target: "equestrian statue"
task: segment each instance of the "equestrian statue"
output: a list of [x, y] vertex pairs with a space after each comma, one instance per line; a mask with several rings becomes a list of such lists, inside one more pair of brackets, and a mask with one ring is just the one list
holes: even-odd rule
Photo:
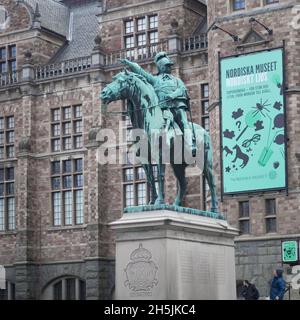
[[[212, 146], [209, 133], [199, 125], [188, 120], [187, 113], [191, 116], [190, 99], [186, 88], [182, 80], [172, 75], [171, 70], [173, 63], [165, 52], [160, 52], [153, 58], [158, 70], [158, 75], [153, 75], [147, 72], [136, 63], [124, 58], [119, 61], [131, 70], [126, 69], [113, 77], [113, 81], [103, 89], [100, 96], [102, 101], [106, 105], [113, 101], [122, 100], [127, 100], [127, 113], [131, 120], [133, 129], [143, 129], [148, 138], [149, 152], [141, 163], [151, 189], [151, 205], [165, 205], [165, 172], [166, 164], [163, 156], [165, 151], [163, 146], [167, 146], [170, 157], [170, 163], [177, 181], [177, 193], [174, 205], [178, 207], [182, 206], [184, 196], [186, 192], [186, 180], [185, 169], [190, 164], [198, 166], [203, 172], [209, 186], [211, 195], [211, 212], [218, 212], [218, 202], [215, 182], [213, 174]], [[183, 158], [181, 162], [176, 161], [174, 153], [190, 154], [192, 161], [187, 161]], [[158, 190], [156, 190], [153, 168], [153, 159], [157, 166]], [[176, 142], [182, 141], [180, 152], [176, 148]]]

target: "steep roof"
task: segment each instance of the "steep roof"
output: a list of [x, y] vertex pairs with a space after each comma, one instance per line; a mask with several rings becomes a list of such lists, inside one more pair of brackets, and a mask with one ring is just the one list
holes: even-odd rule
[[53, 0], [24, 0], [24, 2], [31, 6], [32, 10], [35, 11], [37, 3], [39, 8], [41, 25], [44, 28], [54, 32], [60, 35], [67, 37], [69, 29], [69, 25], [70, 9], [66, 6], [60, 2]]
[[99, 29], [97, 14], [101, 13], [101, 7], [98, 2], [94, 2], [87, 5], [82, 6], [78, 6], [70, 8], [70, 39], [66, 45], [58, 52], [51, 62], [58, 62], [90, 55], [95, 45], [94, 40], [98, 33]]

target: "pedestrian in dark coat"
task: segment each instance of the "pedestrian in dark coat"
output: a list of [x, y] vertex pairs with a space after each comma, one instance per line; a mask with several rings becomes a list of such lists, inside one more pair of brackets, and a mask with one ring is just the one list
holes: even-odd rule
[[273, 279], [271, 283], [270, 294], [270, 300], [283, 300], [285, 292], [286, 284], [284, 279], [283, 278], [283, 271], [282, 269], [278, 269], [274, 271], [274, 275]]
[[258, 300], [259, 298], [259, 293], [257, 289], [254, 284], [250, 283], [248, 280], [244, 280], [243, 284], [242, 295], [245, 299], [246, 300]]

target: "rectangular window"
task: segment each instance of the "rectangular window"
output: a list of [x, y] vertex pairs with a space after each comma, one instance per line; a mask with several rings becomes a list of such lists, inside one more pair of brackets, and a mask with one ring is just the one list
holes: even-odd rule
[[250, 232], [250, 221], [248, 220], [240, 220], [239, 223], [240, 232], [243, 234], [249, 234]]
[[156, 15], [152, 16], [150, 16], [149, 19], [149, 28], [151, 29], [158, 28], [158, 16]]
[[14, 158], [15, 155], [14, 150], [14, 116], [8, 116], [6, 117], [1, 117], [0, 120], [0, 159], [10, 158]]
[[78, 106], [75, 106], [74, 109], [74, 117], [77, 118], [82, 118], [82, 108], [79, 104]]
[[83, 140], [82, 136], [75, 136], [74, 139], [74, 147], [75, 149], [79, 149], [83, 147]]
[[241, 10], [245, 9], [245, 0], [232, 0], [232, 7], [233, 11]]
[[53, 125], [52, 126], [52, 136], [57, 137], [55, 136], [60, 136], [61, 132], [60, 129], [60, 124], [55, 124]]
[[266, 232], [269, 233], [276, 233], [277, 231], [277, 227], [276, 218], [267, 218], [266, 221]]
[[60, 151], [60, 139], [53, 139], [52, 142], [52, 151]]
[[68, 151], [74, 149], [82, 148], [83, 144], [83, 139], [82, 134], [83, 130], [82, 109], [81, 105], [72, 106], [53, 109], [51, 111], [51, 137], [51, 144], [52, 152]]
[[13, 158], [14, 156], [14, 146], [7, 146], [6, 152], [7, 158]]
[[134, 36], [128, 36], [130, 37], [126, 37], [125, 40], [125, 48], [127, 49], [134, 48], [135, 44], [134, 43]]
[[266, 207], [266, 215], [276, 215], [276, 200], [274, 199], [266, 199], [265, 203]]
[[141, 34], [137, 36], [137, 45], [140, 46], [145, 46], [146, 44], [146, 34]]
[[77, 135], [77, 133], [82, 133], [83, 127], [82, 120], [78, 120], [80, 121], [75, 121], [74, 124], [74, 131]]
[[0, 169], [0, 231], [7, 231], [5, 230], [11, 231], [15, 230], [16, 226], [15, 225], [15, 200], [14, 196], [15, 192], [15, 172], [13, 167], [6, 168]]
[[250, 232], [250, 214], [249, 201], [242, 201], [240, 202], [239, 203], [239, 224], [240, 232], [243, 234], [249, 234]]
[[137, 168], [137, 180], [144, 180], [146, 179], [146, 175], [144, 169], [142, 167], [138, 167], [140, 168]]
[[52, 112], [52, 121], [57, 122], [58, 120], [59, 122], [61, 118], [60, 117], [60, 109], [53, 109]]
[[201, 84], [202, 98], [202, 99], [209, 98], [209, 85], [207, 84], [203, 84], [202, 86]]
[[71, 135], [72, 131], [72, 126], [71, 122], [65, 122], [67, 123], [63, 123], [63, 134], [66, 135]]
[[265, 203], [266, 213], [266, 218], [265, 216], [266, 222], [266, 233], [273, 233], [277, 232], [276, 210], [276, 199], [266, 199]]
[[84, 219], [83, 206], [84, 201], [83, 200], [83, 159], [75, 159], [71, 160], [55, 161], [51, 163], [51, 170], [52, 204], [53, 220], [54, 226], [66, 226], [82, 224]]
[[64, 197], [64, 209], [65, 221], [65, 225], [72, 225], [72, 192], [70, 191], [68, 191], [63, 193]]
[[156, 31], [152, 32], [149, 33], [149, 38], [150, 44], [153, 44], [158, 43], [158, 32]]
[[68, 176], [63, 176], [63, 187], [64, 189], [68, 189], [72, 188], [72, 176], [70, 175]]
[[56, 174], [60, 174], [60, 161], [55, 161], [53, 162], [52, 163], [52, 171], [51, 169], [52, 175]]
[[139, 183], [137, 186], [137, 198], [139, 207], [141, 205], [145, 205], [147, 202], [147, 196], [146, 187], [146, 183]]
[[53, 202], [52, 206], [53, 208], [54, 226], [60, 226], [61, 224], [61, 194], [60, 192], [56, 192], [52, 194], [53, 198]]
[[83, 175], [81, 174], [79, 175], [75, 175], [74, 178], [74, 187], [79, 188], [83, 187]]
[[70, 279], [67, 279], [66, 282], [66, 300], [74, 300], [76, 299], [76, 295], [75, 280], [74, 278]]
[[142, 31], [146, 30], [146, 18], [144, 17], [142, 18], [138, 18], [137, 21], [137, 31]]
[[71, 107], [64, 107], [63, 110], [63, 116], [64, 120], [68, 120], [71, 119]]
[[125, 188], [125, 201], [126, 207], [133, 206], [134, 204], [134, 187], [131, 183], [131, 185], [126, 185]]
[[[126, 54], [127, 58], [136, 59], [142, 59], [146, 58], [149, 53], [146, 47], [152, 44], [153, 45], [158, 43], [158, 15], [152, 15], [147, 17], [138, 17], [129, 21], [125, 21], [124, 24], [125, 33], [124, 34], [124, 45], [126, 50], [127, 48]], [[151, 46], [151, 50], [153, 51], [156, 46]], [[138, 49], [134, 50], [135, 47], [138, 47]], [[151, 56], [154, 53], [154, 52], [151, 52]]]
[[7, 144], [13, 144], [14, 142], [14, 131], [8, 131], [7, 134], [7, 142], [6, 140]]
[[5, 231], [5, 212], [4, 199], [2, 198], [0, 198], [0, 231]]
[[241, 201], [243, 202], [239, 202], [239, 217], [242, 218], [249, 217], [249, 201]]
[[10, 230], [10, 231], [15, 229], [15, 198], [9, 198], [7, 199], [8, 221], [8, 230]]
[[126, 21], [125, 24], [125, 32], [126, 34], [133, 33], [134, 31], [134, 21], [132, 20], [128, 21]]
[[1, 117], [0, 120], [0, 130], [4, 130], [5, 129], [4, 124], [5, 122], [3, 117]]
[[61, 188], [60, 183], [60, 177], [53, 177], [52, 180], [52, 190], [59, 190]]
[[82, 159], [76, 159], [74, 160], [75, 168], [75, 172], [82, 172], [83, 170], [83, 163]]
[[0, 73], [4, 73], [8, 72], [10, 76], [5, 78], [4, 83], [12, 83], [16, 81], [16, 76], [17, 62], [16, 58], [17, 54], [17, 50], [16, 45], [11, 45], [9, 46], [0, 48]]
[[66, 173], [71, 173], [72, 169], [72, 161], [70, 160], [67, 160], [63, 161], [63, 172]]
[[126, 182], [131, 181], [135, 180], [134, 179], [133, 168], [129, 168], [131, 169], [125, 169], [124, 174], [124, 179]]
[[83, 211], [83, 191], [81, 190], [76, 190], [75, 193], [75, 204], [76, 220], [76, 224], [82, 224], [84, 223], [83, 218], [84, 220]]
[[0, 60], [6, 60], [6, 48], [0, 48]]
[[68, 151], [66, 150], [71, 150], [72, 148], [72, 141], [70, 137], [66, 138], [63, 138], [63, 150]]

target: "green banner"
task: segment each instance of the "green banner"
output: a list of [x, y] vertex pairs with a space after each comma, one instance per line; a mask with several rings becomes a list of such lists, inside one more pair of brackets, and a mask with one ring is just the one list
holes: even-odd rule
[[286, 174], [285, 151], [286, 146], [285, 131], [285, 113], [283, 79], [283, 49], [274, 49], [274, 50], [259, 52], [221, 59], [221, 91], [222, 101], [221, 105], [222, 143], [223, 193], [234, 193], [286, 188]]
[[298, 242], [296, 241], [285, 241], [283, 242], [282, 243], [282, 262], [297, 262], [298, 260]]

